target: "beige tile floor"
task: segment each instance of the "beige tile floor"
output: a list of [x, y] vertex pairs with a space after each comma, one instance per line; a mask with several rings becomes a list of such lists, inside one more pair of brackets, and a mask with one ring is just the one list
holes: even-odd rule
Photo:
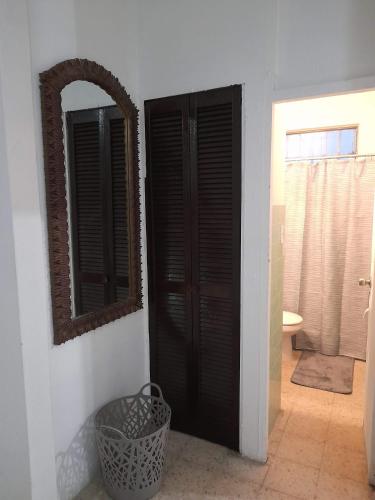
[[365, 369], [365, 362], [356, 361], [354, 371], [353, 393], [349, 395], [336, 394], [296, 385], [291, 383], [290, 379], [300, 354], [295, 352], [292, 359], [284, 360], [282, 378], [282, 410], [270, 438], [270, 467], [264, 482], [265, 486], [272, 487], [284, 493], [303, 499], [332, 500], [361, 499], [375, 499], [374, 491], [367, 484], [367, 469], [364, 444], [363, 427], [363, 405]]
[[[282, 410], [270, 437], [269, 458], [266, 464], [258, 464], [220, 446], [175, 432], [170, 433], [167, 465], [162, 488], [155, 500], [204, 499], [216, 499], [303, 500], [362, 500], [375, 499], [373, 491], [367, 484], [365, 454], [362, 429], [363, 407], [364, 363], [355, 362], [354, 389], [352, 395], [340, 395], [295, 385], [289, 382], [299, 355], [294, 353], [294, 359], [283, 362], [282, 395]], [[93, 482], [77, 498], [81, 500], [108, 500], [99, 482]]]

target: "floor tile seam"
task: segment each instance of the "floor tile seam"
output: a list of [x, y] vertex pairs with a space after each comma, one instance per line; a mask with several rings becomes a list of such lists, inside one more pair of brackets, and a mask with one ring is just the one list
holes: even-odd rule
[[[322, 462], [321, 465], [319, 469], [319, 471], [317, 483], [317, 488], [318, 490], [318, 486], [320, 482], [321, 477], [324, 472], [322, 468]], [[322, 458], [323, 459], [324, 452], [323, 451]]]
[[291, 431], [286, 431], [285, 433], [288, 435], [292, 435], [296, 437], [298, 437], [302, 439], [309, 439], [318, 443], [325, 443], [327, 440], [327, 438], [319, 439], [314, 439], [316, 438], [309, 436], [310, 437], [306, 437], [306, 435], [302, 433], [300, 435], [298, 432], [293, 434], [293, 432]]
[[[297, 395], [295, 391], [294, 392], [294, 399], [297, 399], [297, 401], [306, 401], [309, 405], [314, 406], [326, 407], [330, 407], [334, 406], [334, 402], [333, 399], [331, 400], [326, 399], [321, 396], [317, 396], [317, 394], [320, 394], [327, 391], [320, 391], [316, 389], [311, 388], [312, 393], [302, 392], [298, 393]], [[320, 392], [315, 392], [315, 391], [319, 391]], [[290, 391], [285, 391], [288, 392]]]
[[[324, 450], [321, 455], [321, 457], [319, 461], [319, 465], [312, 465], [305, 462], [302, 462], [302, 460], [297, 460], [290, 458], [283, 457], [279, 455], [275, 455], [275, 456], [277, 459], [286, 460], [293, 462], [299, 465], [304, 465], [302, 466], [314, 468], [320, 470], [322, 463], [324, 454]], [[317, 441], [313, 441], [316, 443], [317, 443]]]
[[304, 413], [308, 415], [312, 415], [321, 413], [324, 414], [324, 418], [330, 418], [332, 411], [332, 406], [327, 404], [311, 403], [311, 400], [309, 400], [309, 404], [304, 404], [302, 399], [298, 399], [293, 402], [293, 408], [294, 412]]
[[[273, 490], [284, 495], [287, 495], [293, 498], [295, 498], [299, 500], [314, 500], [315, 498], [316, 491], [318, 486], [318, 483], [319, 473], [316, 481], [314, 481], [314, 492], [311, 498], [307, 499], [306, 497], [296, 497], [287, 492], [280, 489], [276, 489], [275, 487], [269, 489]], [[294, 465], [301, 465], [301, 464], [290, 461], [290, 460], [285, 459], [282, 461], [286, 462], [290, 462]], [[319, 470], [315, 468], [308, 466], [303, 466], [309, 468], [314, 468], [315, 470]], [[265, 487], [267, 487], [266, 484]]]
[[253, 479], [244, 479], [239, 477], [235, 477], [235, 475], [228, 472], [224, 472], [224, 474], [242, 483], [249, 483], [254, 484], [262, 488], [264, 484], [265, 480], [270, 468], [270, 464], [266, 462], [264, 464], [259, 462], [259, 464], [265, 466], [267, 469], [262, 481], [257, 481]]
[[[280, 446], [281, 441], [282, 437], [276, 444], [276, 449], [274, 453], [272, 454], [275, 456], [276, 456]], [[283, 435], [284, 437], [284, 432]]]
[[325, 451], [326, 447], [327, 440], [323, 442], [323, 449], [321, 454], [319, 470], [319, 478], [320, 476], [320, 472], [322, 468], [324, 456]]
[[[228, 480], [238, 484], [240, 485], [244, 485], [244, 484], [255, 487], [253, 488], [259, 490], [263, 487], [264, 481], [264, 480], [261, 482], [257, 482], [253, 480], [240, 478], [228, 472], [224, 471], [222, 471], [222, 476], [224, 480]], [[210, 484], [212, 483], [208, 483], [209, 479], [210, 478], [202, 478], [204, 484]], [[208, 472], [214, 472], [214, 471], [208, 468]]]
[[[331, 477], [336, 480], [338, 479], [342, 480], [343, 479], [346, 481], [353, 483], [356, 485], [366, 486], [366, 483], [359, 482], [354, 480], [350, 478], [339, 477], [334, 475], [333, 474], [322, 471], [323, 474], [325, 474], [329, 477]], [[320, 488], [319, 487], [319, 481], [318, 482], [318, 491], [315, 493], [318, 494], [318, 492], [324, 490]], [[318, 500], [318, 498], [316, 495], [315, 500]], [[320, 481], [320, 476], [319, 474], [319, 479]], [[367, 486], [369, 486], [368, 484]], [[343, 500], [345, 500], [344, 498]]]
[[359, 455], [366, 458], [366, 454], [365, 449], [363, 452], [359, 450], [351, 448], [337, 444], [332, 443], [333, 439], [327, 439], [326, 442], [326, 444], [333, 447], [333, 448], [342, 450], [343, 452], [350, 453], [354, 454]]
[[263, 486], [261, 489], [258, 493], [259, 496], [262, 492], [263, 487], [264, 488], [269, 490], [273, 492], [288, 496], [289, 497], [293, 500], [304, 500], [303, 497], [301, 497], [289, 494], [290, 493], [286, 493], [283, 491], [279, 490], [274, 487]]
[[348, 446], [342, 445], [337, 443], [334, 438], [330, 438], [326, 440], [327, 444], [328, 444], [335, 448], [338, 448], [347, 453], [351, 453], [359, 455], [366, 457], [366, 451], [364, 450], [362, 451], [359, 449]]
[[[269, 462], [268, 458], [267, 461], [268, 467], [265, 475], [263, 479], [263, 484], [262, 488], [263, 486], [265, 487], [266, 478], [267, 478], [270, 472], [271, 468], [273, 464], [274, 463], [270, 463]], [[275, 454], [272, 461], [273, 462], [274, 458], [276, 458], [276, 452]], [[280, 442], [277, 444], [280, 445]]]
[[277, 423], [276, 423], [274, 427], [269, 435], [270, 436], [274, 430], [277, 431], [281, 432], [283, 434], [285, 430], [286, 424], [287, 426], [287, 422], [289, 418], [289, 416], [281, 429]]
[[346, 476], [344, 475], [336, 474], [333, 472], [329, 472], [321, 471], [324, 473], [328, 475], [334, 477], [332, 478], [350, 481], [356, 484], [364, 486], [369, 486], [369, 483], [366, 481], [362, 481], [354, 479], [351, 477]]
[[[333, 405], [332, 408], [331, 412], [332, 414], [336, 414], [339, 418], [344, 420], [350, 418], [361, 420], [363, 417], [363, 409], [358, 407], [352, 406], [348, 406], [348, 407], [340, 405], [341, 406], [335, 405]], [[359, 416], [355, 416], [359, 414], [361, 415]]]
[[301, 413], [301, 412], [297, 410], [296, 414], [295, 412], [294, 414], [296, 418], [304, 418], [308, 417], [326, 424], [328, 426], [330, 423], [331, 418], [331, 414], [323, 415], [319, 415], [313, 412], [307, 412]]
[[290, 418], [292, 414], [293, 408], [292, 408], [288, 410], [288, 415], [286, 419], [286, 421], [283, 428], [283, 431], [285, 431], [287, 425]]
[[213, 458], [211, 461], [215, 462], [215, 465], [210, 464], [206, 462], [206, 463], [201, 462], [187, 457], [185, 456], [181, 456], [178, 461], [182, 461], [191, 465], [191, 464], [197, 466], [201, 468], [204, 468], [210, 471], [214, 471], [217, 466], [224, 466], [225, 464], [225, 459], [221, 460]]
[[276, 459], [282, 462], [289, 462], [295, 464], [293, 465], [298, 465], [309, 468], [314, 469], [319, 471], [320, 470], [320, 466], [315, 466], [310, 464], [302, 463], [301, 461], [297, 461], [291, 458], [287, 458], [278, 456], [275, 456]]

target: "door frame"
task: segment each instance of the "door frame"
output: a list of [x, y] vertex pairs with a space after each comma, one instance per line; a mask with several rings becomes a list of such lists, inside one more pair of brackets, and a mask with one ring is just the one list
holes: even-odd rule
[[[305, 86], [283, 89], [278, 89], [271, 92], [270, 103], [270, 112], [267, 119], [266, 130], [271, 138], [270, 142], [266, 145], [267, 149], [266, 153], [270, 159], [269, 168], [271, 181], [272, 177], [272, 159], [271, 152], [274, 138], [273, 133], [273, 111], [275, 105], [285, 102], [327, 97], [339, 95], [358, 93], [375, 90], [375, 74], [367, 77], [354, 79], [323, 83], [309, 86]], [[269, 420], [268, 416], [269, 408], [269, 390], [270, 336], [271, 332], [270, 327], [271, 299], [272, 288], [271, 281], [271, 273], [272, 215], [272, 194], [270, 189], [269, 194], [269, 224], [268, 247], [269, 264], [268, 271], [268, 283], [267, 287], [268, 295], [268, 313], [267, 322], [268, 326], [266, 336], [267, 345], [265, 358], [260, 362], [264, 368], [261, 377], [261, 385], [260, 389], [261, 399], [263, 406], [264, 417], [261, 421], [259, 430], [261, 438], [259, 449], [260, 460], [266, 462], [268, 453], [268, 430]]]

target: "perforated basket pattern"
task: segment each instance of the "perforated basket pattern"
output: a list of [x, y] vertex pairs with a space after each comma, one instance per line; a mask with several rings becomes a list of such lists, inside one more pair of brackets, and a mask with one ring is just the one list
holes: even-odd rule
[[[171, 413], [170, 408], [163, 398], [160, 387], [155, 384], [147, 384], [135, 395], [121, 398], [106, 405], [98, 412], [95, 419], [96, 427], [96, 437], [103, 478], [107, 493], [115, 500], [145, 500], [155, 495], [160, 488], [160, 484], [165, 461], [167, 434], [169, 429]], [[155, 386], [160, 396], [144, 394], [145, 387]]]

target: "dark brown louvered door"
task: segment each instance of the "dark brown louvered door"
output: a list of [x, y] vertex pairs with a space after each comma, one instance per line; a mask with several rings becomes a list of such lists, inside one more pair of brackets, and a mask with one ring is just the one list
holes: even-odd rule
[[150, 338], [151, 360], [151, 379], [157, 381], [163, 389], [166, 400], [170, 402], [173, 409], [172, 416], [172, 427], [181, 431], [190, 432], [190, 423], [187, 416], [191, 406], [190, 396], [191, 386], [189, 379], [192, 348], [191, 303], [190, 285], [191, 279], [189, 222], [190, 218], [189, 198], [188, 133], [187, 104], [185, 98], [172, 98], [147, 104], [147, 156], [150, 161], [147, 178], [148, 210], [148, 259], [150, 264], [149, 283]]
[[192, 292], [195, 372], [197, 379], [196, 429], [199, 436], [238, 450], [239, 421], [240, 281], [241, 145], [241, 90], [238, 86], [194, 94], [190, 97], [192, 196]]
[[[169, 394], [170, 387], [176, 384], [176, 370], [174, 363], [179, 359], [184, 359], [184, 365], [178, 363], [179, 369], [183, 368], [183, 379], [178, 396], [187, 405], [184, 417], [176, 428], [238, 450], [239, 439], [240, 280], [241, 148], [241, 90], [240, 85], [221, 89], [146, 102], [148, 158], [148, 227], [150, 287], [150, 330], [152, 379], [161, 385], [174, 412], [175, 408], [174, 394]], [[178, 255], [163, 234], [167, 226], [177, 237], [178, 231], [184, 236], [184, 293], [179, 296], [185, 302], [160, 304], [159, 297], [163, 294], [156, 276], [167, 271]], [[168, 102], [169, 106], [178, 101], [183, 108], [182, 115], [190, 127], [179, 126], [180, 144], [185, 140], [186, 146], [181, 150], [183, 162], [178, 166], [179, 176], [176, 185], [176, 168], [169, 172], [163, 168], [166, 158], [165, 154], [172, 146], [171, 128], [158, 118], [156, 111]], [[169, 225], [176, 215], [176, 195], [184, 204], [184, 215], [180, 216], [178, 230]], [[178, 330], [171, 319], [179, 309], [184, 311]], [[157, 348], [160, 341], [160, 317], [169, 319], [163, 326], [162, 348]], [[177, 350], [170, 339], [175, 336], [185, 338]], [[178, 188], [178, 195], [169, 191], [169, 182]], [[165, 212], [160, 211], [158, 196], [162, 198]], [[156, 179], [154, 174], [161, 169], [164, 176]], [[157, 226], [165, 229], [158, 233]], [[159, 376], [162, 369], [165, 376]], [[180, 351], [185, 345], [185, 353]]]

